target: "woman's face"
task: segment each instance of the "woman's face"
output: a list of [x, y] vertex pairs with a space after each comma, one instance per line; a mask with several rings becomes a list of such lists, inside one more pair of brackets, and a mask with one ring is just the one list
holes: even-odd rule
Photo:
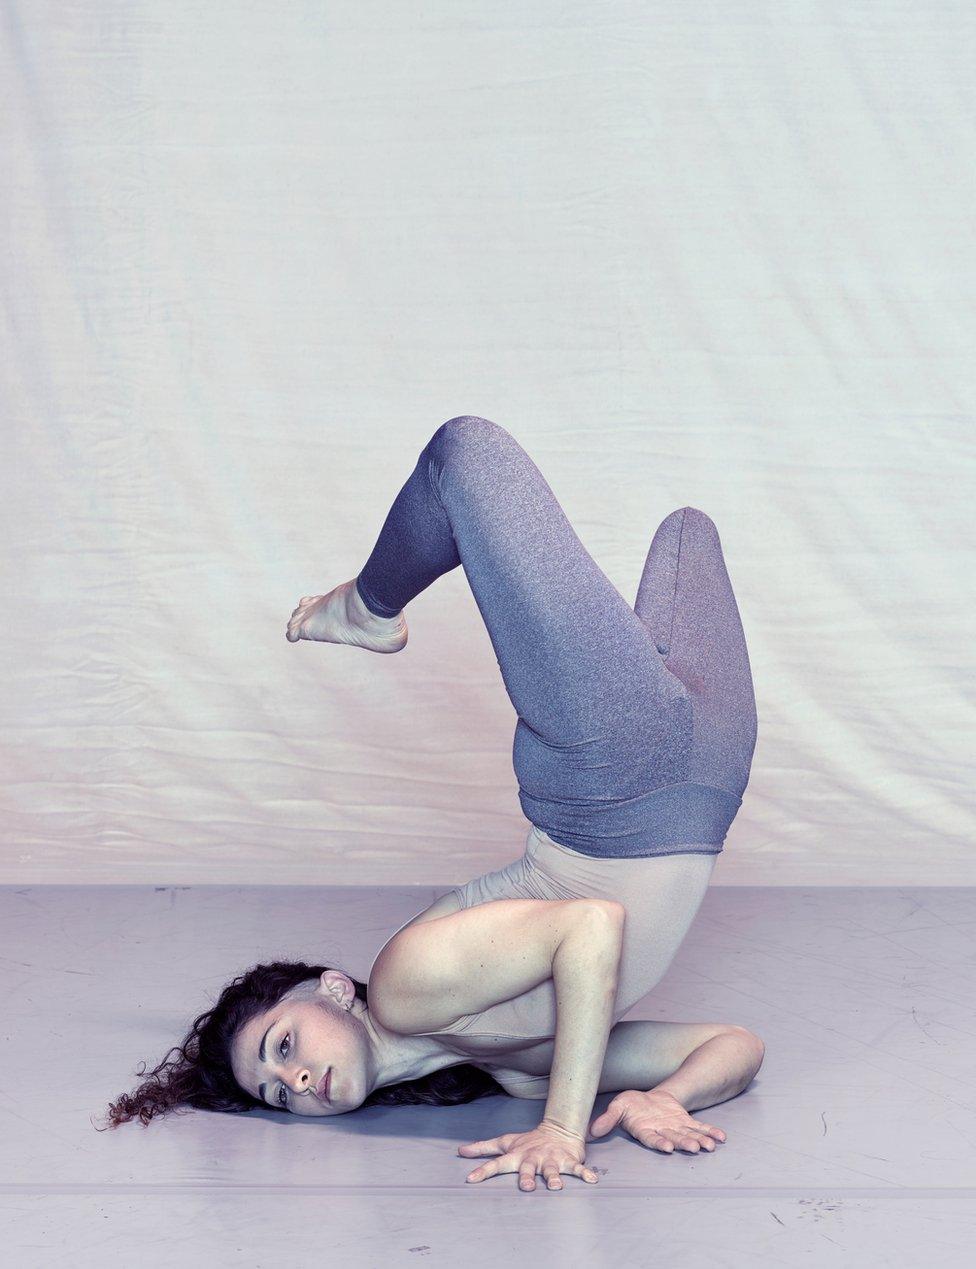
[[[232, 1045], [232, 1069], [239, 1086], [268, 1105], [306, 1116], [328, 1116], [356, 1110], [375, 1087], [376, 1060], [374, 1039], [364, 1003], [356, 997], [353, 982], [338, 970], [326, 970], [314, 985], [310, 980], [298, 985], [274, 1006], [257, 1015], [239, 1031]], [[315, 1092], [325, 1074], [331, 1069], [328, 1099]]]

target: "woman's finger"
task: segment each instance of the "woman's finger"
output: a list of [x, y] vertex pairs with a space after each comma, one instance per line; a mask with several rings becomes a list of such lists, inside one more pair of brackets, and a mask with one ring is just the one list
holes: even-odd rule
[[503, 1154], [504, 1151], [498, 1141], [484, 1141], [480, 1142], [470, 1143], [459, 1146], [458, 1153], [462, 1155], [466, 1153], [476, 1156], [497, 1155]]
[[714, 1126], [700, 1121], [692, 1120], [690, 1126], [699, 1132], [704, 1133], [719, 1140], [724, 1140], [725, 1134], [723, 1130]]

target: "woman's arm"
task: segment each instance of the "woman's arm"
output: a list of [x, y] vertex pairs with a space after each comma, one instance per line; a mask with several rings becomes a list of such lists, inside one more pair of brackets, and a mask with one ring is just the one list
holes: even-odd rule
[[[620, 904], [600, 899], [583, 898], [566, 900], [498, 899], [400, 930], [379, 953], [370, 972], [368, 987], [369, 1007], [382, 1025], [404, 1034], [440, 1030], [466, 1014], [479, 1012], [522, 994], [554, 977], [554, 963], [564, 942], [581, 923], [598, 944], [623, 921], [624, 910]], [[592, 933], [602, 925], [609, 932], [602, 937]], [[573, 947], [583, 946], [576, 938]]]
[[626, 910], [620, 903], [591, 909], [588, 919], [579, 923], [561, 943], [552, 964], [556, 999], [556, 1030], [553, 1060], [549, 1078], [549, 1089], [542, 1121], [561, 1127], [585, 1140], [589, 1116], [597, 1092], [607, 1047], [616, 996]]
[[[734, 1087], [740, 1077], [747, 1084], [756, 1072], [764, 1050], [759, 1036], [733, 1024], [691, 1023], [636, 1019], [618, 1022], [610, 1032], [598, 1090], [601, 1094], [632, 1090], [651, 1090], [665, 1083], [666, 1091], [673, 1091], [666, 1084], [680, 1069], [682, 1082], [695, 1077], [699, 1060], [689, 1061], [695, 1053], [714, 1038], [731, 1033], [749, 1037], [749, 1043], [724, 1046], [721, 1053], [724, 1080]], [[512, 1096], [540, 1100], [548, 1096], [548, 1076], [542, 1074], [528, 1075], [522, 1070], [491, 1067], [489, 1072]], [[532, 1061], [551, 1066], [551, 1052], [544, 1056], [541, 1045]], [[692, 1091], [692, 1099], [706, 1094], [703, 1087]], [[710, 1050], [707, 1058], [714, 1060], [716, 1051]]]
[[764, 1047], [759, 1037], [741, 1027], [727, 1029], [702, 1043], [689, 1054], [676, 1072], [651, 1088], [638, 1087], [620, 1091], [590, 1126], [591, 1136], [598, 1137], [619, 1126], [643, 1145], [668, 1152], [678, 1148], [695, 1153], [702, 1149], [714, 1150], [716, 1141], [727, 1140], [723, 1129], [692, 1118], [690, 1112], [726, 1100], [742, 1091], [752, 1079], [762, 1062]]
[[731, 1024], [674, 1022], [650, 1020], [629, 1020], [616, 1023], [610, 1035], [599, 1089], [601, 1093], [633, 1089], [648, 1090], [667, 1083], [681, 1070], [681, 1084], [686, 1083], [689, 1069], [694, 1079], [697, 1063], [688, 1068], [683, 1065], [695, 1053], [714, 1038], [727, 1034], [748, 1037], [749, 1043], [738, 1042], [719, 1047], [724, 1080], [732, 1084], [751, 1070], [750, 1079], [757, 1069], [756, 1056], [762, 1049], [762, 1041], [747, 1029]]
[[695, 1049], [674, 1073], [647, 1091], [669, 1093], [689, 1112], [723, 1102], [735, 1096], [748, 1086], [762, 1064], [766, 1047], [759, 1037], [742, 1027], [735, 1027], [722, 1032]]

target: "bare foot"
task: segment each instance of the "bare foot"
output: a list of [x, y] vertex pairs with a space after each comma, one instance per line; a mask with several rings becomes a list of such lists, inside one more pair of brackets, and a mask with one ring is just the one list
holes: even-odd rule
[[325, 595], [304, 597], [289, 619], [286, 636], [289, 642], [296, 642], [302, 639], [347, 644], [382, 653], [395, 653], [405, 646], [408, 636], [406, 621], [402, 611], [393, 618], [385, 618], [372, 613], [364, 604], [358, 592], [355, 578], [341, 584]]

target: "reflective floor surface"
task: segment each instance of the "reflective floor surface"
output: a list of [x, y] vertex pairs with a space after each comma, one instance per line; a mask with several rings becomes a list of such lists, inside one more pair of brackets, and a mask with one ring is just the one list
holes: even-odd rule
[[[456, 1155], [458, 1143], [534, 1126], [544, 1103], [495, 1096], [457, 1107], [378, 1107], [315, 1121], [263, 1110], [240, 1116], [194, 1111], [100, 1133], [108, 1102], [137, 1084], [137, 1065], [154, 1066], [231, 979], [258, 961], [284, 957], [331, 965], [361, 980], [391, 932], [448, 888], [12, 886], [0, 888], [0, 971], [4, 988], [0, 1229], [3, 1263], [15, 1266], [268, 1266], [566, 1266], [969, 1266], [976, 1241], [976, 891], [964, 888], [712, 887], [666, 978], [631, 1012], [630, 1017], [740, 1023], [764, 1037], [766, 1061], [749, 1089], [701, 1115], [728, 1133], [714, 1153], [661, 1155], [618, 1132], [588, 1145], [587, 1160], [601, 1175], [596, 1186], [565, 1176], [563, 1191], [520, 1192], [513, 1174], [466, 1186], [472, 1162]], [[598, 1096], [593, 1118], [611, 1099]]]

